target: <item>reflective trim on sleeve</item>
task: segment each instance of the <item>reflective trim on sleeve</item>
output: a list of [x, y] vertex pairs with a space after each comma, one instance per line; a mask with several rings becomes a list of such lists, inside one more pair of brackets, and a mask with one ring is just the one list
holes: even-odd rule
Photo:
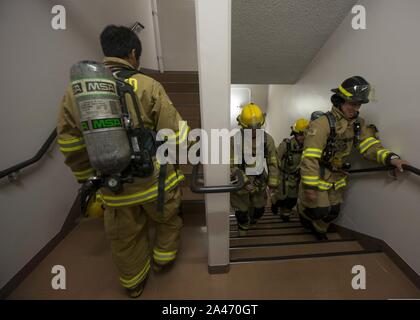
[[364, 140], [364, 141], [360, 143], [359, 148], [359, 152], [362, 154], [364, 154], [368, 149], [374, 145], [381, 143], [380, 142], [380, 141], [372, 137], [370, 137]]
[[74, 176], [79, 180], [85, 180], [92, 176], [95, 171], [93, 168], [90, 168], [83, 171], [73, 171]]
[[318, 176], [302, 176], [302, 183], [303, 183], [310, 186], [318, 186], [320, 180]]
[[388, 155], [392, 153], [392, 152], [386, 149], [382, 149], [377, 151], [377, 162], [386, 165], [385, 162], [385, 161]]
[[323, 151], [322, 149], [314, 148], [308, 148], [304, 150], [302, 154], [302, 158], [307, 157], [318, 158], [319, 160], [322, 156]]
[[86, 146], [83, 138], [72, 138], [70, 139], [58, 139], [58, 143], [62, 152], [68, 152], [80, 150], [85, 148]]
[[190, 129], [186, 121], [180, 121], [179, 124], [179, 130], [173, 135], [168, 136], [168, 141], [166, 142], [170, 143], [174, 140], [176, 144], [180, 144], [187, 140]]
[[318, 188], [323, 191], [327, 191], [331, 189], [333, 187], [333, 183], [331, 183], [321, 180], [319, 180]]
[[345, 177], [343, 178], [338, 181], [334, 183], [335, 190], [338, 190], [346, 186], [347, 184], [347, 178]]

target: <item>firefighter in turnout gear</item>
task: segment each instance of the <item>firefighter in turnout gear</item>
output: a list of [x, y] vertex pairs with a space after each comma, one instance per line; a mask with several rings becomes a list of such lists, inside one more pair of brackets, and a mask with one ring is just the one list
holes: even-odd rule
[[[98, 192], [101, 201], [105, 208], [104, 217], [105, 230], [111, 245], [112, 256], [119, 272], [120, 283], [128, 292], [131, 297], [140, 296], [152, 265], [155, 271], [159, 271], [171, 264], [176, 258], [180, 240], [180, 234], [183, 223], [179, 215], [181, 196], [179, 183], [185, 178], [174, 164], [160, 165], [153, 154], [150, 174], [145, 177], [137, 177], [125, 184], [120, 192], [114, 192], [102, 186]], [[111, 25], [104, 29], [100, 37], [102, 49], [105, 55], [104, 64], [112, 73], [116, 77], [127, 83], [134, 94], [134, 98], [127, 99], [127, 110], [131, 117], [133, 128], [143, 127], [152, 132], [156, 132], [162, 129], [171, 129], [175, 134], [166, 141], [179, 145], [186, 141], [189, 129], [171, 102], [160, 83], [138, 71], [141, 49], [141, 43], [136, 34], [128, 28]], [[68, 87], [61, 104], [57, 128], [59, 146], [65, 158], [65, 163], [69, 166], [77, 180], [82, 183], [97, 173], [93, 167], [87, 151], [88, 141], [82, 134], [86, 128], [80, 122], [81, 115], [76, 103], [77, 93], [74, 85]], [[148, 220], [154, 220], [156, 228], [153, 250], [149, 248]], [[139, 108], [135, 111], [133, 99], [137, 101]]]
[[[279, 184], [279, 175], [277, 159], [274, 140], [270, 135], [263, 130], [258, 130], [263, 136], [262, 140], [257, 139], [257, 129], [261, 129], [265, 121], [265, 116], [258, 105], [251, 103], [243, 107], [241, 114], [237, 118], [241, 131], [231, 139], [231, 171], [240, 170], [244, 177], [245, 183], [244, 188], [236, 192], [231, 193], [230, 198], [231, 205], [235, 212], [237, 220], [239, 234], [244, 235], [249, 228], [249, 225], [257, 223], [257, 220], [263, 216], [267, 200], [267, 186], [271, 189], [277, 188]], [[246, 131], [252, 135], [252, 150], [248, 153], [252, 153], [252, 157], [259, 159], [261, 164], [266, 161], [268, 172], [263, 169], [256, 174], [247, 174], [247, 169], [249, 170], [256, 167], [259, 161], [252, 163], [245, 163], [246, 145]], [[240, 163], [235, 163], [235, 157], [242, 160]], [[262, 156], [264, 152], [264, 158], [257, 158]]]
[[289, 221], [292, 209], [294, 208], [297, 202], [298, 193], [298, 189], [300, 181], [300, 165], [303, 149], [304, 137], [304, 133], [309, 124], [309, 121], [305, 119], [298, 119], [292, 128], [292, 138], [284, 139], [277, 149], [277, 158], [279, 166], [280, 176], [280, 182], [279, 186], [271, 196], [272, 210], [273, 214], [278, 214], [280, 208], [280, 217], [285, 221]]
[[349, 169], [350, 165], [346, 163], [346, 157], [350, 155], [353, 145], [364, 158], [375, 161], [382, 165], [392, 165], [402, 171], [402, 165], [407, 163], [394, 153], [383, 146], [380, 140], [373, 135], [373, 130], [365, 124], [365, 120], [359, 117], [359, 110], [362, 104], [369, 104], [370, 85], [363, 77], [355, 76], [344, 81], [339, 88], [331, 90], [335, 93], [331, 98], [333, 106], [331, 111], [311, 122], [305, 134], [304, 149], [300, 168], [301, 174], [301, 182], [298, 199], [298, 211], [303, 225], [312, 230], [319, 239], [327, 239], [326, 233], [330, 224], [338, 217], [342, 200], [342, 192], [347, 183], [347, 174], [345, 170]]

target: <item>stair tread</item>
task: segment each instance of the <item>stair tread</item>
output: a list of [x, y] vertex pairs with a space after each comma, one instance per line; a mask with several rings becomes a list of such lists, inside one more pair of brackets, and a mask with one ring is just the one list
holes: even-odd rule
[[[301, 226], [301, 223], [298, 221], [294, 222], [285, 222], [265, 223], [259, 223], [255, 225], [251, 225], [249, 229], [250, 230], [255, 230], [274, 229], [272, 230], [299, 227]], [[237, 223], [230, 224], [230, 231], [237, 231], [238, 229], [237, 225]]]
[[284, 257], [302, 255], [327, 254], [331, 253], [363, 251], [363, 247], [356, 241], [344, 241], [342, 242], [322, 242], [306, 244], [299, 244], [279, 246], [248, 248], [230, 248], [230, 255], [231, 261], [242, 259], [267, 258], [274, 257]]
[[[230, 238], [230, 246], [247, 245], [253, 245], [273, 243], [297, 242], [310, 241], [316, 240], [315, 236], [308, 232], [306, 233], [292, 234], [280, 235], [276, 236], [258, 237], [242, 237]], [[342, 239], [341, 235], [337, 233], [328, 233], [328, 239], [333, 240]]]
[[[249, 230], [248, 229], [246, 237], [253, 236], [263, 236], [276, 235], [292, 233], [296, 233], [301, 232], [299, 233], [305, 232], [309, 232], [301, 226], [297, 226], [299, 227], [293, 227], [281, 229], [257, 229]], [[230, 235], [234, 237], [234, 236], [238, 235], [238, 231], [230, 231]]]

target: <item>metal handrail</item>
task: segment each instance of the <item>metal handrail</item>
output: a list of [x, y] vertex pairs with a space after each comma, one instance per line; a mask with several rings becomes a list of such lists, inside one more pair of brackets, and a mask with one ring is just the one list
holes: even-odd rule
[[17, 172], [24, 168], [25, 168], [39, 161], [47, 151], [57, 136], [57, 132], [55, 127], [54, 129], [51, 133], [48, 138], [42, 146], [35, 156], [25, 161], [20, 163], [0, 172], [0, 179], [4, 178], [5, 176], [9, 177], [9, 180], [13, 181], [17, 178], [16, 177]]
[[[386, 171], [390, 171], [396, 169], [396, 167], [392, 166], [386, 166], [382, 167], [378, 167], [361, 169], [357, 169], [346, 171], [351, 174], [364, 173], [373, 172]], [[409, 165], [405, 165], [405, 164], [401, 167], [405, 170], [413, 173], [420, 176], [420, 169], [414, 167]]]
[[244, 183], [244, 178], [242, 174], [239, 170], [235, 171], [233, 177], [236, 181], [232, 184], [224, 186], [200, 186], [198, 182], [199, 173], [198, 175], [199, 166], [194, 164], [192, 172], [192, 180], [190, 186], [191, 191], [195, 193], [201, 193], [199, 194], [208, 193], [228, 193], [237, 191], [241, 190], [244, 186], [245, 182]]

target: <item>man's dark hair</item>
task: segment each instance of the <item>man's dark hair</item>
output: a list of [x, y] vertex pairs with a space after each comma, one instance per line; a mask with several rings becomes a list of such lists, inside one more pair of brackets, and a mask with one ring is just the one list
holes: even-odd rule
[[140, 41], [137, 35], [133, 31], [126, 27], [122, 26], [108, 25], [102, 32], [100, 36], [100, 40], [102, 49], [105, 56], [110, 57], [127, 58], [134, 48], [136, 53], [136, 58], [139, 59], [142, 51], [142, 46]]

